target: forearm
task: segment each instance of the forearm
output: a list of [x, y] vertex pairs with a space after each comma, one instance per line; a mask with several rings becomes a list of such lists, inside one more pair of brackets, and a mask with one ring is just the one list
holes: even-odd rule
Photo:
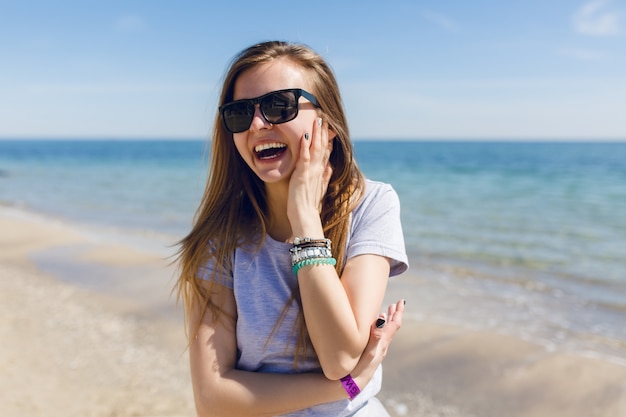
[[[190, 347], [191, 373], [197, 410], [200, 417], [223, 416], [266, 416], [277, 415], [308, 408], [320, 404], [349, 398], [340, 381], [332, 381], [319, 374], [274, 374], [243, 371], [232, 368], [233, 363], [220, 365], [220, 355], [215, 356], [213, 349], [207, 349], [203, 336], [194, 340]], [[387, 324], [382, 328], [370, 326], [370, 337], [358, 363], [352, 372], [352, 376], [358, 387], [364, 390], [385, 356], [392, 337], [400, 327], [404, 305], [402, 301], [388, 308]], [[213, 337], [208, 337], [209, 344]]]
[[[308, 332], [325, 374], [330, 379], [339, 379], [351, 371], [358, 361], [368, 340], [370, 324], [376, 319], [383, 299], [389, 274], [389, 262], [385, 258], [374, 255], [366, 255], [348, 259], [340, 279], [335, 268], [329, 265], [307, 266], [299, 269], [297, 273], [303, 312]], [[309, 215], [297, 217], [300, 221], [294, 221], [294, 233], [298, 236], [311, 237], [318, 240], [322, 236], [320, 219]]]
[[321, 374], [277, 374], [250, 372], [232, 369], [203, 387], [194, 387], [194, 396], [199, 417], [218, 416], [274, 416], [307, 408], [324, 403], [349, 398], [340, 382], [328, 380]]
[[307, 329], [325, 374], [329, 379], [338, 379], [344, 376], [354, 368], [367, 342], [369, 333], [369, 325], [374, 318], [369, 317], [367, 322], [359, 323], [344, 287], [334, 268], [329, 265], [320, 265], [315, 267], [303, 268], [298, 272], [298, 276], [303, 312]]
[[[231, 369], [222, 373], [214, 366], [194, 367], [194, 356], [192, 347], [192, 377], [197, 410], [200, 417], [223, 416], [271, 416], [308, 408], [315, 405], [349, 398], [348, 394], [339, 382], [329, 380], [320, 374], [273, 374], [249, 372]], [[387, 314], [387, 322], [384, 328], [370, 327], [371, 333], [367, 344], [352, 374], [355, 382], [362, 390], [367, 385], [385, 356], [392, 338], [401, 325], [404, 301], [389, 306]]]

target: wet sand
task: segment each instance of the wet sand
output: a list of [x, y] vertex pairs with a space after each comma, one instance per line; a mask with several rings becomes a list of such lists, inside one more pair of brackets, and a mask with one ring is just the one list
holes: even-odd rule
[[[0, 383], [0, 416], [194, 416], [182, 320], [169, 293], [173, 282], [174, 271], [161, 256], [115, 241], [98, 239], [71, 226], [0, 210]], [[626, 417], [626, 367], [598, 359], [545, 350], [537, 344], [488, 331], [480, 331], [437, 323], [407, 319], [392, 346], [385, 364], [385, 376], [380, 397], [393, 416], [538, 417], [558, 416], [579, 417]], [[391, 282], [387, 299], [407, 298], [407, 310], [411, 311], [411, 300]]]

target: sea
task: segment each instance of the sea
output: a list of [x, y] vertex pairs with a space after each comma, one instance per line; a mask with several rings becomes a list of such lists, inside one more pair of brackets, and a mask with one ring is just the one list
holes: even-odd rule
[[[404, 235], [411, 266], [409, 272], [392, 280], [389, 287], [407, 298], [407, 315], [414, 319], [485, 329], [516, 336], [543, 345], [547, 350], [577, 353], [626, 365], [626, 142], [428, 141], [356, 140], [354, 144], [358, 164], [367, 177], [392, 184], [400, 197]], [[210, 150], [205, 140], [29, 140], [0, 140], [0, 207], [53, 221], [69, 223], [92, 235], [115, 236], [151, 250], [167, 252], [189, 229], [205, 183]]]

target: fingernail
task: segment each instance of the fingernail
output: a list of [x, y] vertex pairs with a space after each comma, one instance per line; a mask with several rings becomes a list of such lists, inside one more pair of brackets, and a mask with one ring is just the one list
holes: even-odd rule
[[317, 124], [318, 126], [322, 126], [322, 118], [318, 118], [317, 120]]
[[404, 305], [406, 305], [406, 299], [404, 299], [403, 302]]
[[383, 318], [378, 318], [376, 322], [376, 327], [378, 328], [382, 328], [386, 322], [387, 321]]
[[304, 135], [304, 139], [307, 140], [309, 139], [309, 134], [307, 131]]

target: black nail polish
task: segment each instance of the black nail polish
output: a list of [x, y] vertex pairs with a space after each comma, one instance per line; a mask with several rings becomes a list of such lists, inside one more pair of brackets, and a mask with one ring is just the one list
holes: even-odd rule
[[386, 322], [387, 321], [383, 318], [378, 318], [376, 322], [376, 327], [378, 328], [382, 328]]

